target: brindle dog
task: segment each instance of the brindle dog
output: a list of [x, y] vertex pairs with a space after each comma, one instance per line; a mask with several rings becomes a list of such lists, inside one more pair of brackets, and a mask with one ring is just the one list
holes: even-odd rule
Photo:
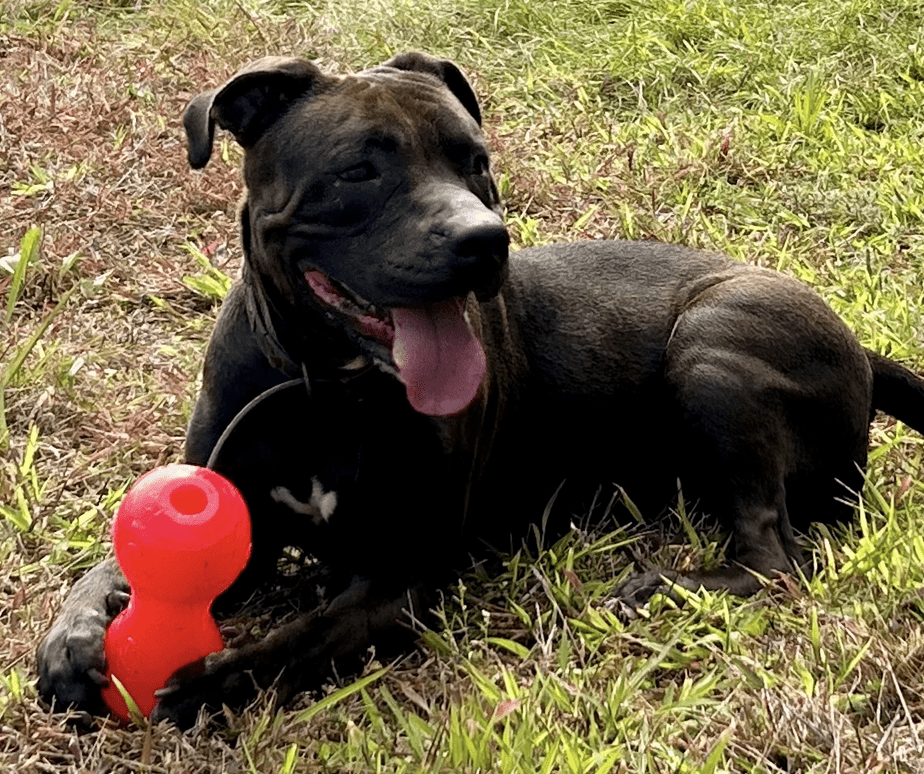
[[[620, 486], [649, 515], [676, 501], [678, 477], [685, 496], [722, 521], [733, 537], [733, 560], [722, 570], [669, 577], [671, 582], [750, 595], [765, 577], [806, 565], [792, 530], [844, 514], [843, 497], [861, 488], [871, 416], [880, 409], [924, 432], [924, 379], [865, 349], [820, 298], [796, 280], [712, 254], [664, 244], [599, 241], [526, 249], [508, 256], [508, 241], [474, 93], [456, 65], [421, 54], [405, 54], [352, 76], [329, 75], [303, 59], [267, 58], [251, 64], [224, 85], [193, 98], [185, 114], [190, 164], [199, 169], [209, 161], [216, 124], [243, 145], [247, 195], [240, 214], [245, 266], [222, 309], [205, 357], [203, 387], [187, 434], [187, 462], [213, 465], [238, 485], [252, 512], [254, 552], [240, 588], [271, 572], [283, 547], [299, 545], [336, 570], [340, 583], [330, 604], [281, 627], [261, 641], [214, 655], [180, 673], [163, 693], [154, 714], [188, 726], [202, 706], [241, 705], [260, 687], [277, 682], [283, 700], [327, 675], [333, 660], [354, 656], [400, 632], [409, 608], [418, 616], [468, 552], [486, 543], [500, 546], [543, 515], [550, 500], [549, 531], [566, 527], [601, 487]], [[60, 705], [99, 708], [104, 629], [127, 600], [126, 582], [111, 559], [76, 583], [39, 651], [40, 693]], [[618, 593], [630, 604], [640, 604], [666, 582], [660, 572], [635, 574]]]

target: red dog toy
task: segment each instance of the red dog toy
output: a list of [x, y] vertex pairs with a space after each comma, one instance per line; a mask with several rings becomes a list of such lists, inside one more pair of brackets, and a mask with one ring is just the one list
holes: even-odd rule
[[144, 474], [129, 491], [120, 506], [112, 530], [115, 555], [132, 589], [128, 606], [110, 625], [104, 642], [109, 684], [102, 696], [114, 714], [123, 719], [130, 718], [127, 706], [111, 678], [116, 676], [145, 716], [149, 716], [157, 701], [154, 695], [177, 669], [225, 647], [209, 608], [215, 598], [237, 578], [249, 558], [251, 543], [250, 519], [244, 501], [230, 482], [211, 470], [190, 465], [169, 465]]

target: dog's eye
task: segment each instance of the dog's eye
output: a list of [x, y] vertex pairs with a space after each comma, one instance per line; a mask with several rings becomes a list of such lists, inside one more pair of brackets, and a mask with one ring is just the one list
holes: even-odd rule
[[339, 179], [349, 182], [360, 182], [372, 180], [379, 176], [374, 166], [368, 162], [361, 162], [340, 171], [337, 175]]

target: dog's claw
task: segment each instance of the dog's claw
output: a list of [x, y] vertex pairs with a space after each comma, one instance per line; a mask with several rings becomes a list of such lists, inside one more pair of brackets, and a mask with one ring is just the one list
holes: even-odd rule
[[170, 721], [183, 730], [194, 725], [202, 708], [216, 712], [225, 704], [240, 706], [255, 693], [255, 684], [246, 671], [247, 663], [240, 651], [226, 649], [180, 669], [174, 674], [163, 688], [155, 692], [158, 701], [151, 714], [151, 722]]
[[106, 597], [106, 606], [108, 614], [113, 619], [126, 608], [130, 599], [130, 593], [120, 590], [113, 590], [108, 593]]
[[100, 612], [92, 609], [75, 610], [56, 623], [40, 645], [38, 654], [39, 666], [39, 676], [38, 689], [43, 698], [50, 703], [54, 700], [59, 707], [95, 708], [99, 705], [100, 699], [99, 689], [107, 684], [103, 644], [108, 621]]
[[101, 688], [105, 688], [109, 686], [109, 681], [104, 672], [94, 668], [89, 668], [86, 673], [92, 682]]
[[159, 700], [167, 698], [172, 695], [179, 691], [179, 685], [168, 685], [164, 687], [155, 691], [154, 696]]
[[170, 684], [155, 692], [155, 696], [158, 700], [151, 713], [150, 720], [155, 723], [163, 721], [171, 722], [184, 731], [194, 725], [200, 710], [204, 706], [211, 705], [205, 694], [200, 694], [193, 685]]
[[61, 709], [71, 706], [77, 709], [98, 712], [104, 708], [100, 692], [108, 683], [105, 673], [104, 639], [108, 624], [128, 600], [128, 585], [114, 560], [107, 560], [96, 567], [76, 583], [51, 628], [39, 646], [37, 656], [39, 677], [38, 690], [43, 699]]

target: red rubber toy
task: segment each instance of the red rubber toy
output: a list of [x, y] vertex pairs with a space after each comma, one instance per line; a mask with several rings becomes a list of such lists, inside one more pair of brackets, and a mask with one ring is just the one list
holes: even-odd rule
[[102, 691], [104, 700], [115, 715], [128, 721], [130, 712], [111, 678], [116, 676], [145, 716], [149, 716], [157, 701], [154, 695], [177, 669], [225, 647], [210, 610], [211, 604], [238, 576], [249, 558], [251, 543], [251, 525], [245, 502], [230, 482], [212, 470], [189, 465], [170, 465], [145, 473], [128, 492], [120, 506], [112, 528], [115, 555], [132, 589], [128, 607], [113, 621], [107, 632], [104, 646], [110, 685]]

